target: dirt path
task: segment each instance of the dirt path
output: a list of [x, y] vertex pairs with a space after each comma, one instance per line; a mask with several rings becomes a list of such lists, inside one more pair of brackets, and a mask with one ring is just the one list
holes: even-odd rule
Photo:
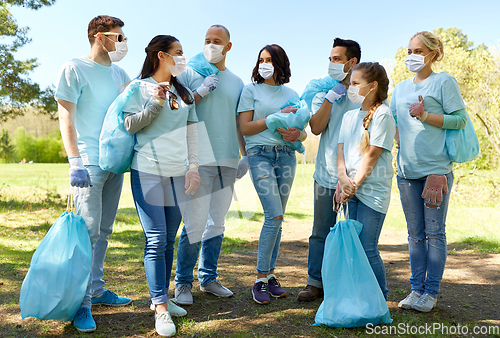
[[[220, 280], [236, 294], [232, 298], [220, 299], [200, 292], [197, 280], [193, 286], [194, 305], [187, 307], [189, 318], [181, 327], [178, 337], [246, 337], [256, 335], [260, 337], [304, 337], [331, 336], [331, 330], [321, 334], [313, 328], [314, 315], [322, 300], [305, 303], [296, 301], [297, 294], [303, 287], [307, 277], [307, 265], [308, 233], [296, 225], [285, 223], [277, 270], [279, 279], [287, 292], [287, 298], [274, 300], [267, 306], [256, 305], [251, 298], [251, 287], [255, 279], [255, 269], [257, 249], [257, 239], [254, 234], [249, 234], [248, 241], [240, 252], [222, 255], [219, 261]], [[500, 325], [499, 301], [500, 297], [500, 255], [482, 253], [451, 244], [437, 308], [429, 313], [420, 315], [428, 323], [440, 321], [453, 325], [467, 323], [479, 323]], [[134, 299], [133, 307], [118, 308], [94, 307], [93, 314], [98, 326], [95, 337], [158, 337], [153, 328], [152, 312], [148, 309], [149, 296], [145, 293]], [[386, 267], [388, 287], [390, 291], [388, 304], [392, 315], [402, 311], [396, 305], [410, 290], [409, 280], [410, 274], [406, 231], [384, 231], [380, 240], [380, 250]], [[0, 311], [4, 323], [9, 330], [19, 332], [12, 337], [79, 337], [71, 324], [52, 321], [36, 322], [33, 318], [20, 322], [19, 311]], [[338, 336], [347, 337], [358, 336], [360, 331], [345, 330]], [[48, 327], [50, 334], [40, 334], [40, 327]]]

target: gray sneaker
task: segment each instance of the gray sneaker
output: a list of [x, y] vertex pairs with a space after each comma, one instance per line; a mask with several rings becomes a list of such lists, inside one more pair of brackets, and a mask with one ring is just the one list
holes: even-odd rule
[[414, 304], [418, 301], [421, 296], [421, 295], [416, 292], [412, 291], [406, 298], [399, 302], [398, 307], [405, 309], [411, 309]]
[[222, 285], [218, 280], [216, 280], [205, 286], [200, 286], [200, 290], [204, 292], [210, 293], [216, 296], [221, 297], [229, 297], [233, 296], [233, 292], [227, 288]]
[[426, 293], [422, 295], [412, 307], [412, 309], [422, 312], [428, 312], [432, 310], [436, 305], [437, 301], [437, 298], [434, 298], [430, 296], [430, 295]]
[[179, 285], [175, 290], [175, 302], [181, 305], [189, 305], [193, 304], [193, 298], [191, 292], [191, 287], [188, 285]]

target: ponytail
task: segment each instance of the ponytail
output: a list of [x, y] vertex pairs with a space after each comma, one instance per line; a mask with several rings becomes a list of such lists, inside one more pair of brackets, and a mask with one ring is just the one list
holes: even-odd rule
[[368, 131], [368, 127], [370, 126], [372, 120], [375, 113], [382, 103], [380, 102], [375, 102], [370, 108], [367, 113], [365, 117], [363, 119], [363, 123], [364, 131], [361, 142], [358, 148], [359, 151], [361, 155], [364, 155], [368, 149], [370, 138]]

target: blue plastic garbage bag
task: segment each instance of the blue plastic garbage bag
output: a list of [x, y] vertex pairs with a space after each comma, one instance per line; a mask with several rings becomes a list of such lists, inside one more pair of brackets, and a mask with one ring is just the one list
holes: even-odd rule
[[134, 79], [126, 88], [113, 102], [108, 109], [104, 121], [99, 140], [99, 166], [104, 170], [117, 174], [121, 174], [130, 171], [130, 167], [134, 152], [135, 139], [135, 135], [128, 134], [124, 126], [124, 116], [122, 111], [127, 100], [139, 86], [141, 81]]
[[[288, 127], [293, 128], [297, 128], [301, 130], [304, 130], [310, 118], [310, 113], [305, 102], [300, 100], [297, 98], [292, 98], [285, 103], [280, 109], [290, 106], [296, 108], [300, 108], [294, 113], [276, 113], [269, 115], [266, 119], [266, 124], [269, 130], [273, 132], [277, 137], [282, 138], [281, 134], [278, 133], [277, 129], [280, 128], [287, 129]], [[305, 152], [305, 148], [300, 140], [292, 143], [284, 141], [286, 144], [302, 154]]]
[[[300, 99], [305, 101], [308, 107], [309, 111], [312, 111], [312, 102], [314, 97], [320, 92], [327, 92], [340, 82], [331, 78], [329, 75], [327, 75], [320, 78], [311, 80], [306, 86], [300, 98]], [[338, 98], [337, 102], [341, 100]]]
[[479, 144], [478, 139], [471, 120], [467, 112], [467, 123], [465, 129], [450, 129], [446, 130], [446, 147], [451, 161], [458, 163], [462, 163], [471, 161], [479, 154]]
[[314, 326], [318, 326], [322, 324], [333, 327], [364, 327], [369, 323], [375, 325], [383, 323], [387, 324], [392, 322], [387, 304], [358, 237], [363, 225], [357, 221], [348, 219], [339, 222], [331, 229], [326, 239], [324, 255], [322, 266], [322, 275], [324, 294], [324, 299], [316, 314]]
[[191, 68], [198, 73], [204, 77], [206, 77], [210, 75], [217, 75], [219, 71], [217, 67], [213, 64], [207, 61], [202, 52], [193, 57], [188, 61], [187, 66]]
[[22, 318], [33, 317], [45, 320], [50, 319], [72, 321], [84, 298], [89, 280], [91, 265], [91, 244], [87, 228], [82, 217], [71, 212], [65, 211], [52, 226], [36, 250], [32, 257], [30, 268], [22, 284], [19, 302]]

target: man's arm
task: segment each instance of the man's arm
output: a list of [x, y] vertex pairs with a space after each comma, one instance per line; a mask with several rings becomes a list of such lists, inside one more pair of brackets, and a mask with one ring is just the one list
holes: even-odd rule
[[322, 133], [326, 128], [330, 119], [331, 109], [332, 111], [333, 104], [328, 101], [329, 100], [324, 99], [323, 103], [316, 113], [311, 116], [309, 123], [311, 130], [312, 134], [318, 135]]
[[60, 125], [60, 129], [63, 142], [68, 157], [78, 157], [80, 156], [78, 148], [76, 128], [74, 123], [76, 114], [76, 104], [71, 102], [60, 99], [58, 99], [58, 110]]
[[246, 147], [246, 143], [240, 128], [239, 119], [239, 115], [236, 115], [236, 123], [238, 139], [239, 149], [241, 153], [242, 156], [246, 156], [247, 154], [245, 147]]

